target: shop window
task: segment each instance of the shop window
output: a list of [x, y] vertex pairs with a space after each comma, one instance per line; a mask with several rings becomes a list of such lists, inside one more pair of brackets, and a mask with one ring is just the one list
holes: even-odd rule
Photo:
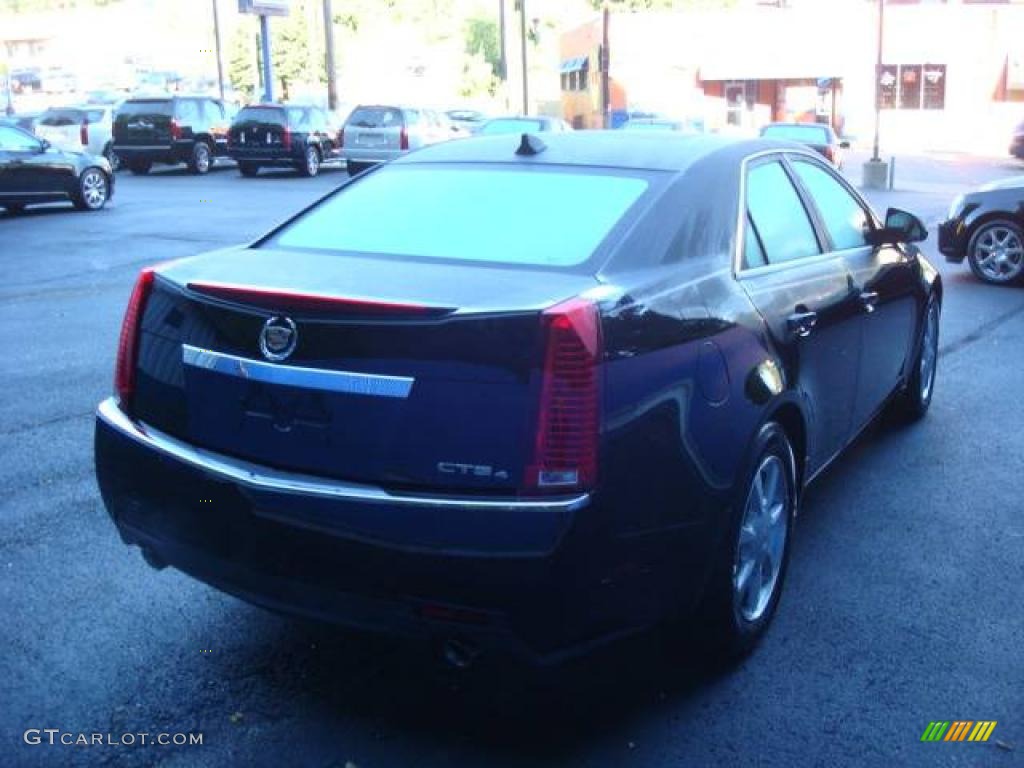
[[945, 91], [946, 65], [925, 65], [923, 69], [923, 109], [945, 109]]
[[877, 84], [879, 105], [880, 109], [892, 109], [896, 107], [896, 100], [899, 71], [897, 66], [887, 65], [880, 67]]

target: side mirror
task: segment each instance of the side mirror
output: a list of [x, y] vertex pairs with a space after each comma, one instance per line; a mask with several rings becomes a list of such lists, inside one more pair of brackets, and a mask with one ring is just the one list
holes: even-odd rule
[[908, 212], [894, 208], [889, 208], [886, 214], [884, 226], [880, 229], [873, 230], [867, 234], [868, 244], [875, 245], [923, 242], [927, 238], [928, 234], [925, 226], [918, 217]]
[[839, 145], [841, 149], [850, 149], [851, 145], [850, 141], [843, 139], [845, 140], [841, 140]]
[[51, 143], [45, 139], [40, 139], [40, 152], [44, 152], [51, 148]]

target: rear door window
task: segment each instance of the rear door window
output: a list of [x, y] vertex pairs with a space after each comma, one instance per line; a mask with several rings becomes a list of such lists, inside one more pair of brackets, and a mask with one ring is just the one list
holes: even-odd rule
[[[820, 254], [821, 250], [812, 223], [794, 186], [779, 160], [774, 160], [756, 165], [750, 169], [747, 175], [747, 210], [768, 264], [778, 264]], [[754, 235], [748, 228], [747, 237]], [[744, 243], [745, 251], [750, 244]]]
[[80, 125], [83, 121], [84, 115], [83, 111], [76, 109], [54, 109], [46, 111], [38, 122], [41, 125], [51, 127], [60, 127]]
[[185, 125], [190, 126], [196, 125], [199, 121], [199, 111], [197, 103], [193, 100], [189, 99], [184, 99], [178, 102], [176, 113], [178, 120]]
[[[524, 170], [482, 166], [467, 168], [427, 164], [388, 167], [361, 178], [288, 224], [269, 240], [269, 246], [437, 259], [571, 268], [586, 261], [650, 186], [647, 177], [603, 172]], [[402, 226], [394, 226], [395, 202], [402, 204]]]
[[858, 248], [867, 245], [866, 234], [871, 225], [868, 213], [839, 180], [818, 164], [801, 160], [792, 160], [792, 166], [813, 200], [831, 240], [834, 249], [839, 250]]

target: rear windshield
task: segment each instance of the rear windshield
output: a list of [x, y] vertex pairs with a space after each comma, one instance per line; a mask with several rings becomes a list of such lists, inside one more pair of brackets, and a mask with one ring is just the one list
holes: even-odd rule
[[348, 118], [347, 125], [359, 128], [384, 128], [403, 125], [402, 113], [399, 109], [387, 107], [357, 107]]
[[612, 229], [649, 187], [646, 178], [602, 172], [506, 169], [490, 167], [402, 166], [385, 167], [346, 187], [280, 230], [266, 244], [275, 247], [408, 256], [421, 258], [570, 268], [588, 260]]
[[496, 119], [488, 122], [481, 128], [481, 133], [488, 134], [517, 133], [543, 131], [543, 122], [538, 120], [522, 119], [508, 118], [510, 119]]
[[50, 109], [43, 114], [38, 121], [40, 125], [52, 127], [58, 127], [76, 125], [80, 125], [86, 117], [84, 111], [79, 109]]
[[166, 99], [161, 100], [136, 100], [124, 102], [118, 109], [118, 115], [148, 115], [157, 114], [171, 116], [173, 111], [173, 101]]
[[233, 121], [235, 125], [250, 124], [270, 124], [284, 127], [286, 124], [285, 112], [283, 108], [270, 107], [244, 107], [236, 116]]
[[810, 125], [780, 125], [776, 126], [766, 126], [762, 131], [762, 136], [770, 138], [785, 139], [804, 143], [821, 144], [830, 144], [828, 131], [825, 127]]

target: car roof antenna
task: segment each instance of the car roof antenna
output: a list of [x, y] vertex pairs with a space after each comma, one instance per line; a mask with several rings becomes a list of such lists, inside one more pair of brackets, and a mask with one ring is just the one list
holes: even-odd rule
[[546, 149], [546, 145], [537, 137], [527, 133], [522, 133], [521, 142], [515, 153], [520, 156], [533, 156], [538, 154]]

